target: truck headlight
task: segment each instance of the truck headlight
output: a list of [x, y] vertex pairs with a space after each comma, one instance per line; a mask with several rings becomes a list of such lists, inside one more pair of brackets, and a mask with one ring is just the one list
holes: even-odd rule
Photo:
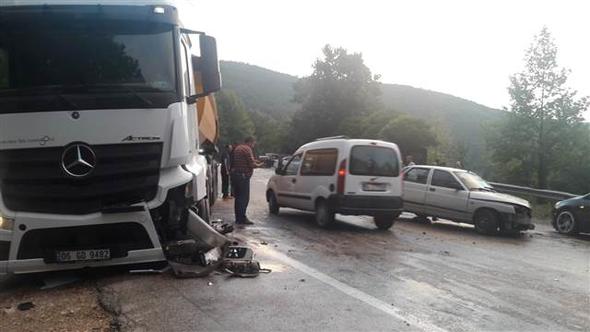
[[8, 218], [0, 215], [0, 229], [4, 230], [8, 230], [12, 231], [13, 229], [14, 223], [14, 219]]

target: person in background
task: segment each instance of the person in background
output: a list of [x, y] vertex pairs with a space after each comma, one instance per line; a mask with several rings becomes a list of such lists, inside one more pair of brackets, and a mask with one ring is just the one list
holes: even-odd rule
[[464, 168], [462, 163], [459, 159], [456, 163], [456, 168], [461, 169], [463, 169]]
[[406, 158], [406, 166], [414, 166], [415, 164], [414, 160], [412, 155], [407, 155]]
[[261, 167], [262, 163], [257, 161], [254, 156], [253, 149], [256, 143], [254, 137], [247, 137], [243, 143], [235, 147], [231, 155], [231, 175], [230, 180], [233, 186], [235, 200], [234, 205], [235, 219], [235, 223], [239, 225], [249, 225], [254, 224], [246, 217], [247, 208], [249, 203], [250, 189], [250, 179], [253, 173], [254, 168]]
[[[232, 145], [226, 145], [221, 160], [221, 169], [222, 189], [223, 199], [226, 200], [232, 198], [232, 195], [230, 195], [230, 176], [231, 158], [231, 154], [233, 149]], [[233, 189], [232, 192], [233, 195]]]

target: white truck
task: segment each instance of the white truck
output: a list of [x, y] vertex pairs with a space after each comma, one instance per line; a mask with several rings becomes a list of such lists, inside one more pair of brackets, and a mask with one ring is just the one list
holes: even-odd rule
[[163, 247], [167, 243], [186, 239], [191, 230], [205, 229], [199, 223], [208, 218], [206, 158], [200, 154], [199, 129], [196, 103], [219, 89], [221, 85], [215, 39], [201, 32], [190, 30], [179, 19], [179, 8], [174, 1], [58, 0], [1, 0], [0, 5], [0, 274], [35, 272], [165, 260]]

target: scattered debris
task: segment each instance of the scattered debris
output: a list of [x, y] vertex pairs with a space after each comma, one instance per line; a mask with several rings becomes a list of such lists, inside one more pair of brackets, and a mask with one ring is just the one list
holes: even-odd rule
[[477, 243], [474, 241], [471, 243], [474, 245]]
[[209, 286], [212, 286], [213, 284], [214, 283], [210, 281], [206, 284]]
[[14, 314], [12, 313], [16, 312], [16, 308], [12, 307], [7, 307], [3, 309], [3, 312], [6, 314]]
[[302, 278], [302, 279], [299, 280], [299, 282], [305, 282], [306, 280]]
[[446, 256], [450, 256], [450, 252], [445, 250], [444, 251], [440, 251], [439, 254]]
[[423, 235], [426, 235], [426, 232], [422, 232]]
[[260, 241], [262, 242], [259, 244], [264, 245], [268, 245], [268, 242], [264, 241]]
[[17, 309], [20, 311], [26, 311], [31, 309], [35, 307], [35, 305], [34, 303], [29, 301], [30, 302], [24, 302], [17, 305]]

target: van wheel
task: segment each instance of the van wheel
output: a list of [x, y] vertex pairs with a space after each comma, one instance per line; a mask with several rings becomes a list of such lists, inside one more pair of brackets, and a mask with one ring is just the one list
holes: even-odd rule
[[274, 215], [278, 215], [280, 210], [280, 207], [278, 203], [275, 195], [274, 192], [269, 192], [268, 197], [268, 202], [269, 212]]
[[499, 228], [500, 224], [498, 215], [495, 211], [488, 209], [485, 209], [478, 211], [474, 217], [474, 221], [475, 229], [478, 233], [488, 235], [495, 235], [499, 233]]
[[[387, 230], [392, 227], [395, 221], [397, 215], [379, 215], [374, 217], [374, 222], [377, 228], [381, 230]], [[400, 215], [398, 214], [397, 214], [398, 217]]]
[[321, 228], [326, 228], [333, 224], [335, 218], [335, 214], [325, 201], [321, 200], [316, 205], [316, 211], [315, 216], [316, 222]]

